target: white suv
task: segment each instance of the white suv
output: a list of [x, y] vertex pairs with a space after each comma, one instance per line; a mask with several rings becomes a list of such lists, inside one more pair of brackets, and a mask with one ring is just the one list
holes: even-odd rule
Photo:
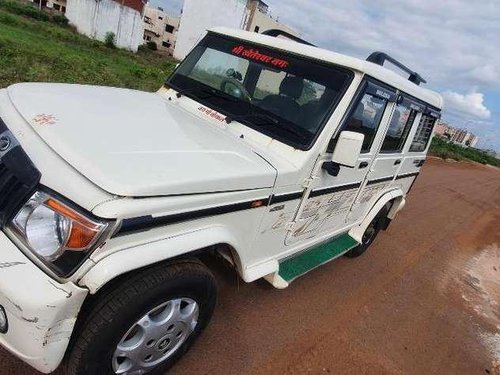
[[[265, 35], [221, 28], [210, 30], [157, 93], [91, 86], [27, 83], [14, 85], [0, 91], [0, 344], [41, 372], [55, 371], [65, 357], [71, 374], [131, 374], [165, 370], [183, 355], [210, 320], [217, 298], [214, 278], [199, 258], [200, 254], [218, 254], [231, 263], [246, 283], [263, 277], [277, 288], [287, 287], [291, 281], [314, 268], [343, 254], [353, 257], [363, 253], [381, 228], [385, 229], [405, 203], [405, 198], [422, 166], [442, 104], [440, 96], [419, 86], [424, 79], [384, 53], [374, 53], [365, 61], [316, 48], [300, 40], [291, 41], [271, 31]], [[409, 73], [409, 80], [381, 66], [387, 61]]]

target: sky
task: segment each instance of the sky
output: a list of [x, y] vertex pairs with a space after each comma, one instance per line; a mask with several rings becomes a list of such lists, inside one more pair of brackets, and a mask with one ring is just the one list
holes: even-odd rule
[[[377, 0], [373, 1], [343, 0], [265, 0], [274, 16], [300, 33], [303, 38], [323, 48], [365, 59], [373, 51], [384, 51], [422, 75], [429, 82], [424, 86], [440, 93], [446, 101], [442, 119], [456, 127], [468, 129], [480, 137], [479, 147], [493, 149], [500, 153], [500, 0], [404, 0]], [[184, 0], [151, 0], [152, 6], [163, 6], [166, 11], [179, 13]]]

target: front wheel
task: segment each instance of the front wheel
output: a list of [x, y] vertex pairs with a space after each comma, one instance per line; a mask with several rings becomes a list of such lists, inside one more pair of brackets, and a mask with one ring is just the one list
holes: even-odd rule
[[214, 278], [206, 267], [197, 260], [185, 260], [169, 265], [160, 265], [145, 269], [106, 290], [98, 299], [88, 313], [88, 317], [82, 325], [69, 356], [68, 373], [77, 375], [110, 374], [133, 374], [162, 373], [172, 366], [189, 348], [208, 323], [214, 310], [216, 295], [216, 288]]

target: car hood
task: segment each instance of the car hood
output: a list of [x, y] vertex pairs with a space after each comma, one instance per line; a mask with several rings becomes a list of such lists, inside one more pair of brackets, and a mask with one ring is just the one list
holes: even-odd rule
[[10, 86], [8, 90], [11, 101], [18, 111], [48, 145], [67, 162], [92, 182], [109, 193], [125, 196], [157, 196], [245, 190], [272, 187], [276, 177], [276, 170], [241, 140], [210, 121], [201, 118], [161, 98], [158, 94], [122, 89], [80, 85], [27, 83]]

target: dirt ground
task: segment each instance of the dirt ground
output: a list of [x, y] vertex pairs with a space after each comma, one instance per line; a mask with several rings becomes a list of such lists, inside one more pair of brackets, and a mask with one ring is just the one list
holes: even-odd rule
[[[263, 281], [250, 284], [239, 283], [233, 272], [223, 266], [214, 265], [220, 292], [213, 321], [194, 347], [172, 371], [176, 375], [203, 374], [500, 374], [500, 170], [472, 164], [447, 162], [431, 159], [425, 166], [407, 201], [407, 205], [392, 224], [388, 231], [381, 234], [367, 253], [358, 259], [341, 258], [315, 270], [291, 284], [289, 288], [282, 291], [276, 290]], [[31, 374], [31, 369], [1, 349], [0, 354], [0, 373], [12, 375]]]

